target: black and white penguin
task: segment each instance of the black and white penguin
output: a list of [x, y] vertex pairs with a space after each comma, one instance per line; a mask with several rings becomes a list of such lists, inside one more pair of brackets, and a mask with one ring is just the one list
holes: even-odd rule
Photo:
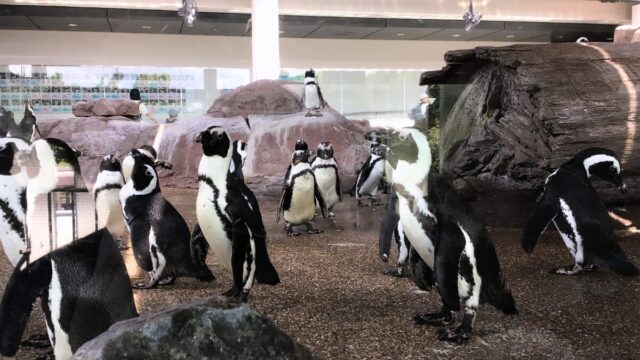
[[26, 209], [27, 204], [26, 197], [26, 190], [29, 179], [25, 169], [16, 166], [16, 158], [18, 151], [25, 151], [29, 148], [29, 144], [23, 140], [18, 138], [0, 138], [0, 239], [3, 249], [11, 264], [15, 267], [27, 249], [25, 233]]
[[305, 72], [304, 87], [302, 98], [302, 102], [305, 109], [307, 109], [306, 117], [316, 116], [318, 117], [322, 116], [319, 108], [324, 108], [324, 101], [321, 90], [318, 84], [315, 75], [315, 71], [312, 69], [310, 69]]
[[57, 360], [71, 359], [75, 351], [82, 345], [105, 331], [114, 323], [138, 316], [135, 305], [129, 279], [124, 262], [116, 246], [112, 237], [106, 229], [102, 229], [83, 238], [49, 253], [21, 269], [21, 263], [13, 272], [5, 288], [0, 305], [0, 353], [6, 356], [14, 356], [18, 350], [21, 338], [27, 325], [34, 301], [39, 297], [45, 317], [48, 335], [53, 348], [53, 354]]
[[595, 270], [597, 266], [608, 267], [618, 273], [628, 276], [638, 275], [638, 269], [629, 261], [616, 241], [613, 224], [606, 207], [591, 184], [590, 177], [594, 175], [619, 187], [620, 191], [626, 192], [626, 186], [623, 181], [621, 165], [615, 153], [609, 149], [593, 147], [583, 150], [556, 170], [546, 179], [543, 193], [529, 219], [522, 236], [522, 247], [527, 252], [532, 252], [541, 234], [552, 221], [575, 260], [575, 264], [551, 270], [553, 274], [572, 275]]
[[195, 136], [194, 140], [202, 145], [203, 155], [198, 168], [199, 180], [199, 189], [196, 201], [196, 210], [197, 220], [205, 237], [219, 261], [233, 273], [233, 287], [222, 295], [246, 302], [255, 278], [259, 283], [274, 285], [280, 282], [279, 277], [269, 258], [266, 243], [266, 232], [257, 200], [251, 190], [229, 170], [233, 152], [232, 140], [224, 129], [218, 126], [212, 126]]
[[119, 195], [121, 189], [125, 184], [122, 172], [122, 168], [118, 159], [112, 155], [106, 155], [101, 161], [98, 174], [92, 192], [94, 197], [97, 221], [98, 228], [106, 227], [113, 236], [117, 239], [122, 240], [126, 232], [126, 227], [122, 213], [122, 208]]
[[162, 195], [160, 191], [159, 181], [154, 164], [148, 157], [136, 149], [132, 149], [132, 156], [135, 162], [132, 171], [131, 180], [124, 185], [120, 192], [120, 201], [125, 219], [131, 235], [131, 244], [136, 261], [141, 268], [150, 273], [150, 280], [148, 284], [134, 284], [136, 288], [144, 289], [153, 288], [159, 284], [170, 284], [179, 276], [194, 277], [201, 281], [211, 282], [215, 279], [212, 273], [205, 264], [197, 263], [192, 257], [189, 229], [184, 219], [178, 212]]
[[[157, 160], [157, 153], [154, 147], [150, 145], [144, 145], [136, 149], [139, 151], [139, 152], [150, 159], [155, 167], [161, 167], [167, 169], [172, 169], [172, 164], [168, 162], [160, 160]], [[135, 162], [131, 152], [125, 156], [122, 161], [122, 171], [125, 182], [128, 182], [131, 177], [131, 173]]]
[[376, 195], [384, 173], [385, 165], [384, 157], [386, 150], [386, 146], [376, 142], [371, 144], [370, 149], [370, 156], [358, 171], [358, 175], [356, 183], [351, 191], [351, 195], [356, 197], [359, 207], [370, 206], [362, 202], [361, 199], [365, 196], [369, 197], [371, 201], [371, 205], [379, 206], [384, 204], [378, 201]]
[[285, 223], [285, 230], [289, 236], [297, 236], [301, 234], [293, 228], [297, 226], [304, 225], [306, 234], [317, 234], [323, 231], [313, 228], [310, 221], [314, 218], [315, 214], [316, 204], [320, 209], [323, 217], [326, 217], [327, 210], [326, 205], [309, 162], [310, 151], [297, 150], [293, 153], [290, 167], [290, 171], [287, 177], [279, 205], [276, 222], [279, 222], [282, 213]]
[[443, 305], [441, 312], [414, 316], [416, 323], [443, 326], [455, 321], [455, 312], [460, 311], [460, 301], [464, 303], [462, 323], [457, 328], [441, 330], [438, 334], [438, 339], [461, 343], [469, 339], [478, 306], [482, 302], [487, 302], [506, 314], [517, 314], [514, 300], [502, 277], [498, 259], [485, 227], [475, 216], [470, 206], [453, 189], [445, 180], [435, 176], [428, 177], [431, 163], [431, 155], [426, 136], [416, 129], [402, 129], [391, 133], [386, 163], [393, 186], [398, 196], [398, 211], [403, 229], [412, 246], [435, 274], [435, 280]]
[[334, 157], [334, 150], [330, 142], [326, 141], [318, 144], [316, 156], [310, 165], [312, 169], [322, 196], [325, 201], [329, 213], [328, 217], [334, 217], [332, 210], [335, 205], [342, 200], [342, 192], [341, 183], [339, 175], [339, 171], [337, 163]]

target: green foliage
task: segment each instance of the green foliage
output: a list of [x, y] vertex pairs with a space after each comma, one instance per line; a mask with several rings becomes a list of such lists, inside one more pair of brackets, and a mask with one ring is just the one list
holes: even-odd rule
[[429, 129], [427, 136], [431, 152], [432, 158], [432, 164], [431, 171], [436, 172], [434, 173], [439, 173], [440, 156], [439, 151], [439, 147], [440, 129], [438, 125], [437, 125]]

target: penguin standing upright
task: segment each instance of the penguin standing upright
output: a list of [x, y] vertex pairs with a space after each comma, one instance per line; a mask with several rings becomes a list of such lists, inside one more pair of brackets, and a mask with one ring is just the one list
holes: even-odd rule
[[551, 270], [553, 274], [572, 275], [595, 270], [597, 266], [608, 267], [620, 274], [628, 276], [638, 275], [638, 269], [629, 261], [616, 241], [613, 224], [606, 207], [591, 184], [590, 179], [592, 175], [613, 183], [624, 193], [626, 189], [619, 160], [614, 152], [608, 149], [595, 147], [583, 150], [551, 174], [546, 180], [543, 193], [529, 219], [522, 236], [522, 247], [527, 252], [532, 252], [538, 239], [549, 223], [553, 222], [574, 259], [575, 264]]
[[487, 302], [506, 314], [517, 314], [514, 300], [502, 277], [498, 259], [485, 227], [475, 216], [471, 208], [453, 189], [445, 180], [435, 176], [428, 177], [431, 163], [431, 155], [426, 136], [416, 129], [402, 129], [391, 133], [386, 163], [394, 189], [398, 196], [398, 211], [403, 229], [412, 246], [435, 274], [435, 282], [443, 303], [441, 311], [437, 313], [418, 315], [414, 318], [416, 323], [443, 326], [455, 321], [455, 312], [460, 311], [460, 302], [465, 303], [461, 325], [454, 329], [445, 329], [438, 332], [438, 339], [461, 343], [469, 339], [479, 302]]
[[310, 151], [300, 150], [296, 150], [292, 156], [290, 173], [289, 171], [280, 201], [276, 220], [279, 222], [281, 213], [285, 221], [285, 230], [289, 236], [297, 236], [301, 234], [295, 230], [293, 226], [305, 225], [305, 232], [308, 234], [317, 234], [323, 231], [313, 228], [310, 222], [315, 215], [316, 204], [320, 209], [322, 214], [325, 218], [327, 212], [326, 205], [319, 188], [309, 162]]
[[92, 192], [95, 202], [98, 228], [106, 227], [113, 236], [118, 240], [122, 240], [126, 232], [126, 228], [123, 217], [119, 194], [124, 182], [121, 165], [117, 158], [112, 155], [106, 155], [101, 161], [98, 175], [95, 182]]
[[129, 279], [124, 262], [116, 246], [112, 237], [106, 229], [102, 229], [83, 238], [49, 253], [21, 269], [22, 261], [14, 270], [4, 290], [0, 304], [0, 353], [6, 356], [13, 356], [18, 350], [21, 338], [27, 325], [34, 301], [39, 297], [45, 317], [48, 334], [53, 348], [53, 354], [56, 360], [64, 360], [71, 359], [75, 351], [83, 344], [107, 330], [114, 323], [138, 316], [135, 306]]
[[328, 217], [334, 217], [332, 210], [335, 205], [340, 201], [342, 201], [342, 191], [337, 162], [334, 157], [334, 150], [330, 142], [321, 142], [318, 146], [316, 156], [311, 164], [312, 169], [322, 196], [325, 201], [329, 213]]
[[361, 201], [361, 198], [365, 196], [369, 197], [373, 206], [378, 206], [383, 205], [381, 202], [377, 201], [376, 194], [382, 178], [384, 174], [385, 163], [384, 160], [384, 155], [386, 151], [386, 146], [376, 142], [371, 144], [370, 149], [370, 155], [366, 162], [362, 166], [358, 172], [356, 183], [351, 191], [351, 195], [356, 197], [358, 206], [362, 207], [369, 206]]
[[254, 279], [263, 284], [276, 285], [281, 281], [269, 258], [266, 243], [266, 233], [257, 200], [250, 189], [234, 175], [228, 172], [233, 153], [232, 142], [227, 132], [222, 127], [212, 126], [195, 136], [194, 140], [202, 145], [203, 155], [198, 168], [199, 180], [199, 189], [196, 201], [196, 212], [198, 223], [214, 254], [223, 265], [232, 272], [233, 280], [232, 288], [223, 294], [238, 300], [247, 301]]
[[[168, 162], [160, 160], [157, 160], [157, 153], [154, 147], [150, 145], [143, 145], [136, 149], [142, 154], [152, 160], [154, 167], [161, 167], [167, 169], [172, 169], [172, 164]], [[135, 162], [131, 152], [124, 157], [121, 165], [122, 167], [122, 171], [125, 182], [128, 182], [131, 177], [131, 173]]]
[[15, 158], [18, 151], [25, 151], [30, 147], [24, 140], [17, 138], [0, 138], [0, 187], [3, 191], [0, 191], [0, 239], [3, 249], [11, 264], [15, 266], [22, 257], [27, 248], [25, 233], [26, 201], [26, 189], [29, 179], [24, 169], [15, 166]]
[[211, 282], [215, 279], [212, 273], [205, 264], [196, 263], [192, 257], [189, 229], [185, 221], [175, 208], [161, 195], [159, 181], [153, 162], [146, 156], [134, 148], [131, 153], [135, 162], [131, 174], [131, 180], [124, 185], [120, 192], [120, 200], [125, 218], [131, 235], [131, 243], [136, 261], [141, 268], [150, 273], [150, 280], [148, 284], [135, 284], [136, 288], [146, 289], [155, 287], [158, 283], [163, 284], [172, 283], [177, 276], [185, 276], [194, 277], [201, 281]]
[[319, 108], [324, 108], [324, 101], [321, 90], [318, 84], [315, 75], [315, 71], [312, 69], [310, 69], [305, 72], [304, 88], [302, 96], [302, 102], [305, 109], [307, 109], [306, 117], [316, 116], [318, 117], [322, 116]]

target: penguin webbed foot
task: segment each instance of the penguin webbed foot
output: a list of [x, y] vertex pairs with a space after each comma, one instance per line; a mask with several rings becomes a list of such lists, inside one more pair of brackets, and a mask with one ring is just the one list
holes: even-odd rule
[[21, 346], [39, 349], [52, 347], [51, 343], [47, 334], [36, 334], [25, 340], [21, 342]]
[[312, 117], [313, 115], [311, 112], [311, 110], [308, 110], [305, 116], [306, 117]]
[[382, 272], [383, 275], [388, 276], [400, 278], [404, 276], [401, 271], [400, 271], [397, 269], [391, 269], [393, 270], [389, 270]]
[[132, 289], [139, 290], [147, 290], [156, 288], [158, 284], [158, 281], [155, 281], [153, 280], [148, 283], [140, 282], [132, 284]]
[[443, 326], [451, 324], [455, 319], [455, 313], [444, 307], [440, 312], [434, 313], [418, 314], [414, 316], [414, 322], [418, 325]]
[[285, 227], [285, 229], [287, 236], [299, 236], [302, 234], [299, 232], [295, 231], [292, 225], [290, 224], [286, 224]]
[[313, 227], [311, 224], [312, 223], [307, 223], [305, 230], [305, 233], [308, 234], [319, 234], [323, 232], [322, 230], [314, 228]]
[[249, 291], [241, 290], [239, 290], [235, 287], [233, 287], [222, 294], [221, 295], [221, 296], [231, 302], [236, 303], [246, 303], [248, 300], [249, 295]]
[[572, 264], [574, 265], [569, 265], [562, 267], [552, 269], [549, 273], [556, 275], [562, 275], [573, 276], [578, 275], [585, 272], [592, 272], [597, 270], [597, 266], [592, 264], [584, 265]]
[[471, 336], [472, 330], [472, 325], [476, 314], [475, 309], [471, 308], [465, 308], [463, 318], [461, 323], [457, 328], [443, 329], [438, 331], [437, 336], [438, 340], [442, 341], [446, 341], [453, 342], [458, 344], [462, 344], [469, 340]]
[[158, 285], [169, 286], [167, 285], [172, 285], [175, 283], [176, 279], [176, 277], [164, 277], [158, 281]]
[[359, 200], [357, 201], [358, 207], [369, 207], [369, 205], [365, 203], [363, 203]]

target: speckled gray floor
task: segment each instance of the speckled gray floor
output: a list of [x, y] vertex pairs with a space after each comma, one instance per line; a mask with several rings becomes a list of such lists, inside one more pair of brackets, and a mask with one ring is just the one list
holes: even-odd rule
[[[336, 220], [317, 220], [316, 225], [325, 230], [325, 234], [290, 238], [284, 235], [282, 224], [275, 224], [276, 197], [258, 196], [269, 235], [269, 252], [282, 280], [279, 286], [255, 286], [249, 302], [256, 310], [274, 320], [282, 329], [326, 359], [508, 359], [517, 358], [540, 359], [625, 359], [640, 358], [640, 327], [637, 320], [640, 301], [639, 278], [627, 279], [605, 270], [578, 277], [561, 277], [548, 274], [550, 268], [571, 263], [570, 257], [557, 234], [548, 232], [532, 255], [525, 254], [519, 247], [520, 232], [536, 194], [498, 195], [483, 196], [473, 205], [489, 227], [508, 283], [516, 299], [521, 315], [508, 318], [487, 305], [480, 308], [471, 342], [461, 346], [436, 341], [434, 328], [414, 325], [411, 318], [414, 313], [440, 309], [439, 297], [434, 291], [421, 294], [409, 280], [388, 277], [380, 274], [394, 265], [380, 262], [377, 256], [377, 234], [383, 208], [356, 208], [354, 199], [349, 197], [335, 208]], [[210, 258], [210, 264], [218, 280], [211, 285], [188, 279], [179, 279], [173, 287], [134, 292], [139, 311], [143, 313], [181, 302], [218, 295], [230, 286], [229, 273]], [[164, 193], [193, 226], [194, 219], [195, 190], [163, 189]], [[633, 262], [640, 265], [640, 234], [626, 232], [619, 242]], [[37, 305], [28, 328], [27, 334], [44, 332], [42, 314]], [[133, 280], [142, 279], [130, 252], [125, 252], [125, 259]], [[0, 284], [6, 283], [10, 269], [4, 256], [0, 256]], [[639, 223], [640, 208], [628, 207], [622, 215]], [[37, 352], [23, 348], [16, 358], [31, 359]]]

